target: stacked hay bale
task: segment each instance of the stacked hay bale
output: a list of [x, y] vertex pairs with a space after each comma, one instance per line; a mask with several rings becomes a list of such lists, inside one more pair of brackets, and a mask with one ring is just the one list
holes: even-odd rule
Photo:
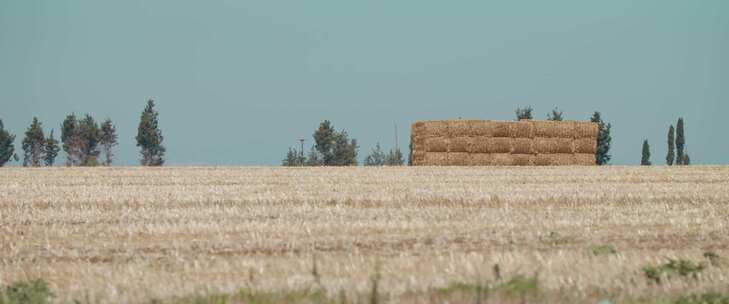
[[575, 121], [534, 121], [530, 120], [514, 121], [451, 120], [442, 121], [421, 121], [413, 123], [411, 131], [412, 164], [430, 166], [525, 166], [538, 165], [542, 166], [553, 165], [595, 165], [595, 154], [598, 128], [596, 123]]

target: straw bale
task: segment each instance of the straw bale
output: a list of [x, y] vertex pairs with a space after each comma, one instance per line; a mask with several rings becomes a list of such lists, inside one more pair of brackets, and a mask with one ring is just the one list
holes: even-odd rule
[[581, 138], [579, 139], [575, 139], [574, 142], [574, 152], [577, 153], [585, 153], [594, 154], [596, 153], [597, 145], [596, 139], [590, 138]]
[[592, 166], [596, 165], [596, 158], [594, 153], [576, 153], [578, 154], [574, 154], [574, 165], [583, 166]]
[[505, 153], [492, 153], [494, 154], [490, 154], [491, 158], [490, 165], [497, 166], [513, 166], [514, 164], [514, 159], [511, 154]]
[[520, 120], [522, 121], [506, 122], [501, 122], [509, 126], [509, 137], [514, 138], [534, 138], [534, 126], [532, 121], [526, 120]]
[[533, 139], [525, 138], [512, 138], [511, 141], [512, 148], [511, 153], [516, 154], [532, 154], [535, 152], [533, 146]]
[[[471, 126], [470, 132], [469, 136], [478, 136], [495, 137], [499, 137], [497, 130], [497, 126], [498, 122], [488, 121], [472, 121]], [[508, 135], [503, 134], [500, 134], [502, 138]]]
[[555, 138], [574, 138], [575, 124], [573, 121], [532, 121], [534, 128], [534, 137]]
[[575, 138], [585, 138], [596, 139], [598, 135], [598, 123], [579, 121], [575, 122], [574, 130]]
[[431, 138], [427, 138], [425, 142], [426, 151], [429, 152], [447, 152], [448, 150], [448, 141], [446, 138], [442, 137], [435, 137]]
[[512, 162], [513, 160], [513, 165], [518, 166], [530, 166], [534, 165], [534, 160], [535, 156], [534, 155], [526, 154], [511, 154]]
[[413, 150], [412, 155], [412, 160], [413, 164], [419, 164], [425, 161], [425, 157], [426, 153], [425, 151]]
[[420, 134], [424, 134], [424, 133], [426, 129], [425, 122], [419, 121], [414, 123], [411, 126], [411, 134], [413, 135]]
[[473, 120], [452, 120], [448, 122], [448, 137], [458, 137], [471, 136], [472, 134], [471, 128], [474, 122]]
[[538, 154], [536, 155], [534, 164], [538, 166], [551, 166], [570, 165], [574, 164], [574, 155], [570, 153], [561, 153], [557, 154]]
[[466, 152], [449, 152], [447, 156], [447, 161], [448, 165], [453, 166], [466, 166], [470, 165], [471, 161], [470, 160], [470, 154]]
[[534, 138], [534, 148], [537, 153], [545, 154], [556, 153], [573, 153], [573, 139], [567, 138]]
[[484, 153], [471, 153], [470, 156], [470, 165], [473, 166], [488, 166], [492, 165], [494, 157], [494, 154]]
[[448, 153], [446, 152], [429, 152], [425, 154], [425, 158], [423, 164], [423, 165], [430, 166], [444, 166], [448, 164], [447, 159], [448, 161]]
[[448, 121], [425, 121], [424, 124], [424, 131], [421, 136], [428, 137], [446, 137], [448, 134]]
[[448, 151], [451, 152], [468, 152], [470, 151], [470, 147], [471, 139], [468, 137], [456, 137], [454, 138], [448, 139]]
[[511, 139], [504, 137], [475, 137], [471, 139], [471, 147], [470, 152], [479, 153], [511, 153]]
[[498, 121], [487, 121], [486, 123], [488, 124], [492, 131], [493, 132], [492, 137], [510, 137], [511, 131], [510, 122]]

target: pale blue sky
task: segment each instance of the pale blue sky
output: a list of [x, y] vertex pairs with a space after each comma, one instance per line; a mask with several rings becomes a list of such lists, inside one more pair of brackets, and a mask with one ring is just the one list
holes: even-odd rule
[[136, 165], [139, 153], [133, 139], [141, 110], [149, 97], [157, 101], [170, 165], [278, 165], [289, 146], [297, 146], [296, 138], [305, 136], [311, 144], [311, 134], [321, 120], [330, 119], [337, 128], [344, 128], [361, 143], [360, 161], [378, 140], [387, 148], [392, 146], [394, 121], [399, 125], [400, 146], [407, 147], [410, 123], [422, 119], [476, 118], [481, 119], [511, 119], [517, 105], [532, 105], [539, 119], [556, 105], [565, 111], [567, 119], [586, 119], [597, 109], [613, 124], [613, 164], [638, 164], [642, 139], [651, 141], [654, 165], [664, 163], [667, 128], [681, 115], [686, 118], [687, 147], [694, 163], [729, 163], [729, 142], [724, 118], [729, 111], [729, 0], [678, 1], [663, 0], [559, 1], [378, 1], [329, 1], [32, 0], [0, 0], [0, 117], [17, 137], [16, 147], [34, 115], [56, 130], [67, 112], [90, 113], [99, 120], [110, 116], [116, 123], [120, 135], [119, 164]]

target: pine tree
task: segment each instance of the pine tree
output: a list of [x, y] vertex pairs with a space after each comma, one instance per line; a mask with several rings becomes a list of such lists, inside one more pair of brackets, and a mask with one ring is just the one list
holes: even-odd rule
[[54, 137], [54, 132], [52, 129], [49, 136], [45, 141], [43, 149], [43, 159], [45, 166], [53, 166], [56, 158], [60, 150], [59, 143]]
[[25, 137], [22, 143], [22, 148], [24, 152], [23, 166], [37, 167], [41, 166], [41, 162], [43, 154], [43, 148], [45, 144], [45, 137], [42, 129], [42, 125], [35, 116], [31, 124], [25, 133]]
[[334, 138], [334, 145], [332, 149], [332, 153], [333, 157], [332, 161], [328, 164], [325, 163], [325, 165], [343, 166], [357, 166], [357, 161], [358, 147], [356, 139], [349, 140], [348, 133], [344, 130], [335, 133]]
[[288, 152], [286, 158], [282, 160], [282, 166], [289, 166], [287, 167], [295, 166], [299, 166], [299, 158], [298, 154], [300, 154], [296, 151], [297, 150], [290, 147], [289, 146]]
[[683, 155], [683, 157], [682, 164], [685, 165], [690, 165], [690, 158], [688, 153], [686, 151]]
[[377, 143], [375, 147], [376, 148], [373, 148], [370, 154], [365, 158], [364, 165], [367, 166], [382, 166], [384, 165], [386, 160], [386, 156], [384, 152], [382, 151], [379, 143]]
[[72, 113], [67, 115], [61, 126], [61, 137], [62, 147], [67, 156], [66, 166], [76, 166], [81, 165], [84, 159], [83, 155], [83, 149], [84, 141], [80, 133], [79, 124], [76, 114]]
[[399, 149], [397, 149], [393, 150], [391, 149], [388, 154], [387, 158], [385, 162], [385, 165], [390, 166], [400, 166], [404, 165], [404, 160], [403, 155]]
[[103, 162], [105, 166], [111, 166], [114, 156], [112, 148], [118, 144], [117, 142], [118, 136], [117, 136], [115, 127], [110, 119], [107, 118], [101, 126], [101, 134], [100, 143], [102, 147], [104, 154], [105, 158]]
[[101, 131], [98, 125], [92, 117], [87, 113], [84, 118], [78, 122], [78, 131], [83, 143], [81, 146], [81, 165], [86, 166], [97, 166], [100, 152], [98, 146], [101, 139]]
[[685, 142], [684, 129], [684, 122], [683, 118], [679, 118], [676, 127], [676, 165], [683, 165], [684, 155]]
[[329, 120], [324, 120], [320, 125], [313, 135], [315, 142], [315, 148], [321, 157], [321, 162], [325, 165], [333, 165], [334, 156], [333, 151], [335, 143], [337, 133]]
[[305, 163], [306, 166], [321, 166], [322, 162], [318, 151], [312, 146]]
[[141, 148], [140, 152], [142, 157], [141, 161], [141, 165], [146, 166], [160, 166], [164, 164], [164, 156], [166, 149], [162, 146], [163, 138], [161, 131], [159, 128], [158, 113], [154, 108], [154, 101], [150, 99], [141, 115], [138, 130], [138, 135], [136, 136], [137, 146]]
[[7, 130], [4, 129], [4, 124], [0, 118], [0, 167], [4, 166], [8, 161], [15, 156], [14, 151], [14, 145], [15, 135], [10, 134]]
[[554, 121], [563, 121], [563, 112], [558, 110], [559, 109], [555, 107], [547, 116], [548, 116], [547, 120]]
[[600, 112], [595, 112], [591, 118], [591, 122], [598, 123], [598, 135], [597, 139], [596, 162], [597, 165], [604, 165], [608, 164], [611, 158], [611, 154], [608, 154], [610, 149], [612, 139], [610, 134], [611, 126], [610, 122], [606, 124], [602, 119]]
[[651, 165], [650, 158], [650, 148], [648, 142], [648, 140], [644, 140], [642, 147], [642, 151], [641, 164], [643, 166], [649, 166]]
[[669, 129], [667, 142], [668, 140], [668, 150], [666, 158], [666, 163], [668, 166], [672, 166], [674, 162], [675, 156], [674, 152], [675, 146], [674, 132], [675, 132], [673, 125], [671, 125]]
[[517, 108], [515, 112], [516, 116], [516, 120], [521, 120], [525, 119], [529, 120], [533, 119], [532, 111], [533, 111], [532, 107], [530, 106], [526, 106], [528, 107], [520, 108], [522, 107]]

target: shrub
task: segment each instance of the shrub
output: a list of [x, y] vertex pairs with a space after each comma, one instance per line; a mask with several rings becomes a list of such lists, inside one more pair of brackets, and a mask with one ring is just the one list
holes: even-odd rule
[[34, 281], [26, 282], [18, 282], [0, 289], [0, 304], [40, 304], [49, 303], [51, 297], [53, 296], [48, 285], [45, 281], [39, 279]]

